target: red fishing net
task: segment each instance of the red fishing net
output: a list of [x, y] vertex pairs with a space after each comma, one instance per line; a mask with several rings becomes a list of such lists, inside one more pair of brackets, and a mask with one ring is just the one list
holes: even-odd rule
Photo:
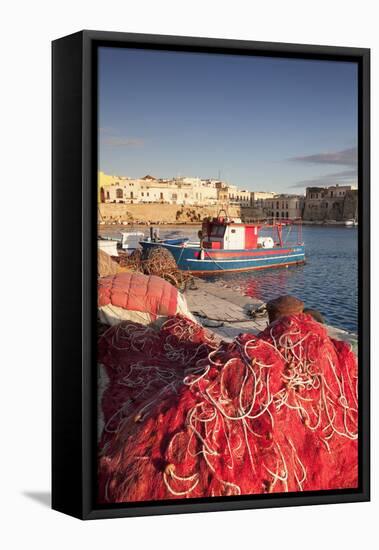
[[243, 334], [230, 344], [224, 343], [217, 347], [200, 326], [176, 317], [170, 319], [160, 332], [131, 323], [124, 323], [110, 329], [99, 339], [99, 359], [110, 377], [110, 384], [103, 397], [103, 409], [106, 423], [100, 446], [99, 473], [99, 502], [110, 503], [166, 499], [344, 488], [357, 487], [357, 361], [348, 344], [330, 339], [324, 327], [304, 313], [280, 318], [259, 335]]

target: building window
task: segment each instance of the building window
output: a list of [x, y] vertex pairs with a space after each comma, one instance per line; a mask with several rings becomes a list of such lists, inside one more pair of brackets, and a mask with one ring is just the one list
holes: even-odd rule
[[286, 213], [286, 218], [290, 217], [289, 216], [288, 210]]
[[143, 197], [144, 196], [144, 192], [141, 192], [141, 196]]
[[123, 198], [123, 190], [119, 188], [117, 189], [116, 190], [116, 198], [121, 199]]
[[282, 210], [281, 217], [284, 218], [285, 216], [285, 215], [283, 211]]

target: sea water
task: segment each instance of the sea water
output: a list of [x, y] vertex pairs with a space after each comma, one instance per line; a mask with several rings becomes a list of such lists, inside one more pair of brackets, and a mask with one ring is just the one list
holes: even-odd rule
[[[265, 302], [284, 294], [291, 294], [303, 300], [306, 307], [316, 309], [321, 312], [328, 324], [356, 333], [358, 325], [358, 227], [334, 226], [302, 226], [302, 238], [305, 245], [306, 265], [254, 271], [215, 275], [208, 278], [220, 282], [242, 294], [257, 298]], [[159, 226], [160, 238], [188, 237], [192, 240], [198, 240], [197, 234], [200, 226]], [[297, 229], [293, 227], [288, 243], [297, 237]], [[126, 226], [122, 230], [129, 230]]]

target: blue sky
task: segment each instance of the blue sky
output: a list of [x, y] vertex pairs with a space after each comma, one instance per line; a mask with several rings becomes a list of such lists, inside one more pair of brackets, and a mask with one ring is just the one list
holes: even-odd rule
[[356, 184], [357, 154], [357, 67], [354, 63], [202, 54], [110, 48], [99, 48], [99, 169], [107, 173], [137, 177], [149, 174], [157, 177], [188, 176], [222, 179], [246, 189], [296, 193], [311, 185]]

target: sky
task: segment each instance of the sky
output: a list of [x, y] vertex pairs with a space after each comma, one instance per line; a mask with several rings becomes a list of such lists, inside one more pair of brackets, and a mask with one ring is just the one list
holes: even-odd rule
[[137, 178], [149, 174], [158, 178], [181, 176], [222, 179], [243, 189], [295, 193], [302, 193], [307, 186], [325, 186], [339, 184], [357, 185], [357, 150], [358, 114], [357, 64], [343, 62], [159, 51], [102, 47], [99, 51], [99, 86], [98, 109], [99, 131], [99, 169], [106, 173]]

